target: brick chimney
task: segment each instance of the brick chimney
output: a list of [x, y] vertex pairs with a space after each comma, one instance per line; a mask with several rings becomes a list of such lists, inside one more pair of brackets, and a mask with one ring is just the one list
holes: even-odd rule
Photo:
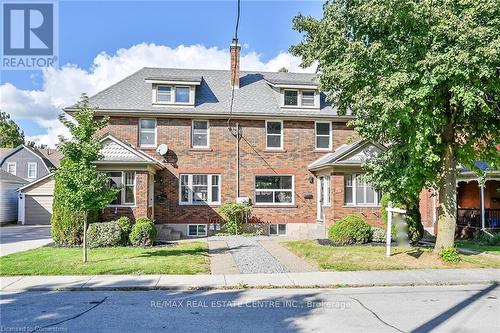
[[231, 87], [234, 86], [235, 88], [239, 88], [240, 74], [240, 50], [241, 48], [238, 43], [238, 39], [233, 39], [230, 48], [231, 65], [230, 70], [230, 81]]

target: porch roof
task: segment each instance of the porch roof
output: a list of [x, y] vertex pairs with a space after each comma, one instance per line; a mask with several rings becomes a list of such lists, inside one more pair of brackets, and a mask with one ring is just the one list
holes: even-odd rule
[[328, 153], [310, 164], [309, 164], [308, 168], [310, 171], [314, 171], [328, 167], [343, 166], [360, 166], [368, 160], [379, 155], [383, 151], [386, 149], [384, 145], [373, 143], [367, 139], [363, 139], [347, 145], [343, 145], [338, 148], [332, 153]]
[[163, 169], [164, 167], [160, 161], [137, 149], [136, 149], [131, 145], [117, 138], [110, 134], [108, 134], [100, 140], [103, 146], [101, 153], [104, 157], [94, 163], [99, 164], [111, 164], [148, 165], [152, 166], [156, 169]]

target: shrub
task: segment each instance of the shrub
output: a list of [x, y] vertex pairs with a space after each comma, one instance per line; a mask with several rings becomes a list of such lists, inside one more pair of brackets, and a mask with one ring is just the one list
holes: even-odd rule
[[347, 215], [342, 219], [331, 226], [328, 231], [328, 236], [331, 241], [336, 243], [345, 244], [365, 243], [369, 241], [371, 237], [371, 226], [359, 217], [355, 215]]
[[135, 246], [152, 246], [157, 236], [157, 230], [154, 224], [149, 219], [145, 217], [140, 217], [142, 218], [137, 219], [135, 223], [132, 228], [132, 230], [129, 236], [130, 243]]
[[224, 220], [223, 231], [232, 234], [237, 234], [241, 233], [241, 226], [245, 218], [251, 211], [251, 207], [247, 204], [231, 202], [228, 202], [223, 204], [219, 207], [218, 211]]
[[120, 226], [112, 222], [107, 222], [103, 223], [91, 223], [88, 228], [87, 235], [87, 243], [90, 248], [103, 247], [109, 247], [116, 246], [120, 245], [121, 241], [121, 230]]
[[[418, 242], [422, 238], [424, 234], [424, 230], [423, 226], [421, 222], [421, 217], [419, 209], [419, 201], [412, 202], [405, 205], [399, 202], [392, 200], [388, 193], [384, 193], [382, 196], [380, 204], [381, 204], [381, 214], [383, 220], [386, 226], [388, 217], [387, 212], [388, 202], [393, 201], [393, 207], [397, 207], [401, 208], [406, 209], [405, 219], [408, 229], [408, 237], [410, 242], [414, 244]], [[397, 238], [396, 226], [397, 225], [393, 224], [391, 230], [391, 234], [393, 238]]]
[[372, 241], [375, 242], [382, 243], [386, 241], [386, 232], [384, 229], [375, 227], [373, 227], [371, 228], [372, 234]]
[[124, 246], [129, 244], [129, 236], [132, 230], [134, 223], [130, 218], [126, 216], [122, 216], [117, 220], [113, 222], [120, 226], [121, 230], [121, 242]]
[[[53, 212], [51, 220], [51, 235], [56, 244], [60, 246], [77, 246], [82, 244], [83, 234], [84, 214], [80, 212], [76, 212], [65, 209], [59, 203], [58, 187], [56, 183], [54, 193]], [[88, 221], [93, 222], [97, 220], [98, 211], [88, 213]]]
[[457, 252], [456, 248], [452, 247], [447, 247], [449, 248], [444, 248], [439, 251], [439, 256], [441, 259], [442, 260], [446, 262], [456, 263], [460, 261], [461, 259], [458, 252]]
[[496, 246], [500, 245], [500, 233], [497, 233], [492, 236], [489, 235], [481, 232], [482, 233], [477, 234], [475, 238], [476, 241], [484, 245], [494, 245], [492, 246], [498, 245]]

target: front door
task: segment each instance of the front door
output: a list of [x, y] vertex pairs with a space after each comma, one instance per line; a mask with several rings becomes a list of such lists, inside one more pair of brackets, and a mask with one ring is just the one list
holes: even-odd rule
[[324, 207], [329, 206], [330, 202], [330, 176], [321, 176], [317, 178], [317, 221], [324, 221]]

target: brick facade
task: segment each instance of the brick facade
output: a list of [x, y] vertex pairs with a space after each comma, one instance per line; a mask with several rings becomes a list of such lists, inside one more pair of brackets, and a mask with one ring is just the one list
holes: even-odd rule
[[[227, 127], [227, 119], [210, 119], [210, 149], [191, 149], [191, 119], [169, 118], [157, 118], [157, 144], [166, 143], [170, 150], [164, 161], [165, 169], [157, 172], [155, 176], [155, 198], [154, 217], [158, 223], [206, 223], [217, 220], [216, 206], [200, 205], [195, 206], [179, 205], [179, 173], [212, 173], [221, 175], [221, 202], [234, 201], [236, 197], [236, 140]], [[253, 206], [253, 222], [288, 223], [316, 223], [316, 180], [306, 166], [328, 152], [315, 150], [315, 121], [283, 121], [284, 140], [283, 150], [267, 150], [265, 144], [265, 120], [238, 120], [241, 130], [242, 137], [240, 141], [240, 196], [247, 196], [254, 200], [254, 176], [261, 174], [285, 174], [294, 176], [295, 201], [293, 205], [285, 206]], [[361, 209], [343, 206], [343, 175], [334, 175], [332, 179], [331, 190], [332, 206], [325, 208], [325, 216], [328, 224], [350, 213], [358, 214], [370, 223], [381, 226], [379, 208], [365, 208]], [[128, 117], [111, 117], [109, 124], [103, 131], [109, 133], [134, 146], [138, 146], [138, 118]], [[147, 174], [138, 173], [137, 190], [137, 207], [124, 212], [134, 217], [145, 215], [147, 211]], [[354, 132], [343, 123], [333, 123], [333, 149], [338, 147], [354, 137]], [[105, 214], [108, 219], [123, 212], [119, 208], [115, 214], [111, 207]], [[158, 159], [162, 158], [151, 148], [141, 150]], [[312, 193], [312, 198], [305, 198], [308, 193]], [[232, 120], [231, 125], [235, 125], [236, 121]]]

